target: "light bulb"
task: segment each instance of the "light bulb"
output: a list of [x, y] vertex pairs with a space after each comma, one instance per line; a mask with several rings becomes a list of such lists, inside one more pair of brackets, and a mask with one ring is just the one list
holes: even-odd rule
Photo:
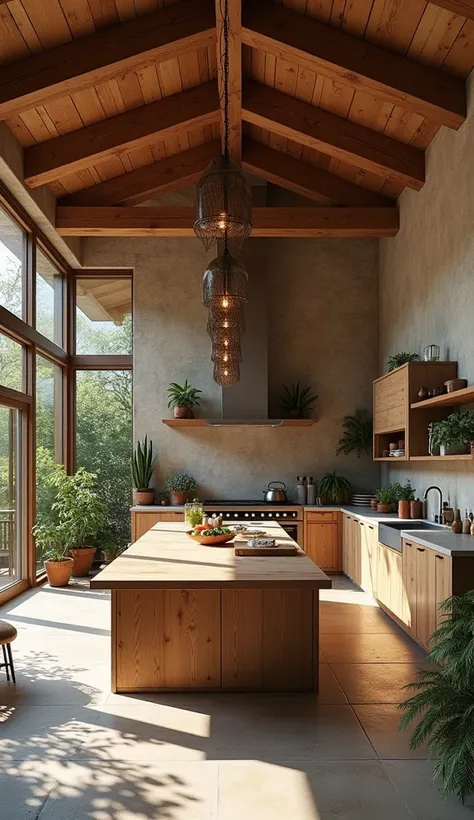
[[224, 362], [228, 362], [228, 355], [226, 354], [225, 353], [223, 358]]
[[229, 374], [228, 369], [224, 369], [224, 376], [226, 376], [226, 378]]
[[223, 212], [222, 211], [219, 215], [218, 228], [221, 230], [225, 230], [227, 226], [227, 214]]
[[225, 296], [222, 300], [222, 306], [223, 308], [227, 308], [229, 306], [229, 302], [227, 298]]
[[224, 342], [224, 346], [227, 347], [229, 343], [227, 339], [225, 339]]

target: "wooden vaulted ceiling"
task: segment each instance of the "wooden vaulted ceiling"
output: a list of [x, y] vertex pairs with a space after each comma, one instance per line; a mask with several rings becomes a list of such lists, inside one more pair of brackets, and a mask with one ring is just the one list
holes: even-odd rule
[[[262, 0], [229, 0], [231, 154], [251, 173], [306, 197], [318, 208], [302, 209], [261, 209], [253, 219], [259, 235], [276, 235], [287, 222], [289, 235], [321, 235], [333, 221], [341, 235], [369, 231], [372, 223], [374, 235], [389, 235], [396, 230], [395, 200], [406, 186], [419, 191], [425, 179], [425, 150], [440, 127], [459, 129], [466, 116], [465, 79], [474, 65], [474, 0], [283, 0], [283, 4]], [[223, 0], [30, 0], [0, 0], [0, 115], [25, 150], [24, 177], [29, 186], [49, 185], [58, 198], [58, 230], [64, 234], [138, 232], [189, 235], [193, 215], [185, 209], [137, 213], [131, 207], [169, 190], [194, 183], [220, 148], [222, 71], [217, 54], [221, 41]]]

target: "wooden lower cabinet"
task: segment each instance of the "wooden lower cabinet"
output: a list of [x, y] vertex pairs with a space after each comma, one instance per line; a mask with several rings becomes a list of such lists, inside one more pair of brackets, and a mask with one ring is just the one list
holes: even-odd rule
[[406, 615], [404, 622], [411, 635], [426, 648], [429, 648], [431, 634], [440, 626], [443, 615], [439, 608], [440, 604], [453, 593], [452, 578], [453, 565], [450, 557], [419, 545], [405, 539], [403, 543], [403, 581], [406, 600]]
[[324, 571], [335, 572], [341, 572], [342, 566], [340, 545], [339, 528], [337, 517], [330, 521], [323, 521], [319, 522], [311, 521], [305, 523], [304, 540], [304, 550], [309, 557]]
[[378, 542], [378, 526], [367, 522], [360, 522], [360, 531], [361, 535], [360, 548], [360, 586], [370, 594], [376, 597], [377, 591]]
[[171, 511], [134, 511], [132, 513], [131, 538], [132, 544], [153, 527], [158, 522], [172, 522], [184, 520], [184, 512], [181, 510], [175, 512]]

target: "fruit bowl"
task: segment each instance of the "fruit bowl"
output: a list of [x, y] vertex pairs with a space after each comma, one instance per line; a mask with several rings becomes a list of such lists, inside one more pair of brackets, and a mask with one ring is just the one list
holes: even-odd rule
[[228, 534], [213, 536], [203, 536], [199, 534], [195, 535], [192, 534], [192, 531], [187, 531], [186, 535], [187, 534], [190, 539], [202, 545], [211, 546], [218, 546], [223, 545], [227, 543], [232, 540], [235, 536], [234, 531]]

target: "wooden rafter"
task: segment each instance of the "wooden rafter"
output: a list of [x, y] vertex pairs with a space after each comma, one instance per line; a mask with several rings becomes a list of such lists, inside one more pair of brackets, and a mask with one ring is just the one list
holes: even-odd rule
[[[394, 236], [398, 230], [398, 212], [396, 208], [358, 208], [332, 207], [258, 208], [252, 210], [252, 236], [257, 237], [361, 237]], [[56, 229], [61, 236], [139, 236], [194, 237], [193, 224], [195, 216], [193, 208], [147, 207], [74, 207], [58, 206], [56, 217]]]
[[220, 154], [220, 140], [214, 140], [175, 155], [97, 184], [62, 198], [58, 203], [62, 205], [109, 205], [124, 204], [133, 205], [144, 201], [153, 196], [160, 195], [197, 182], [211, 160]]
[[25, 151], [24, 178], [28, 185], [34, 187], [54, 181], [62, 175], [86, 168], [92, 163], [105, 159], [118, 153], [191, 128], [209, 125], [219, 120], [219, 104], [216, 81], [212, 81], [113, 117], [29, 148]]
[[[231, 158], [240, 163], [241, 158], [242, 130], [241, 104], [242, 86], [241, 10], [241, 0], [228, 0], [229, 51], [229, 150]], [[217, 71], [219, 94], [221, 105], [221, 130], [222, 152], [224, 152], [225, 123], [224, 104], [223, 52], [224, 46], [223, 26], [224, 22], [224, 0], [215, 0], [216, 14], [217, 56]]]
[[180, 56], [187, 51], [215, 43], [215, 21], [213, 0], [180, 0], [180, 2], [100, 32], [2, 67], [0, 78], [0, 118], [4, 119], [53, 99], [114, 78], [127, 71]]
[[374, 207], [393, 206], [393, 200], [373, 192], [321, 169], [292, 157], [248, 138], [244, 138], [242, 164], [243, 168], [254, 175], [320, 203], [350, 206], [370, 206]]
[[242, 19], [242, 41], [247, 45], [294, 63], [329, 78], [350, 86], [419, 114], [434, 123], [458, 129], [466, 118], [466, 95], [463, 81], [440, 70], [406, 58], [370, 42], [353, 36], [281, 5], [277, 5], [267, 0], [253, 0], [244, 5]]
[[244, 84], [242, 116], [244, 120], [331, 156], [356, 165], [365, 170], [374, 172], [387, 178], [419, 190], [424, 182], [424, 155], [422, 151], [412, 146], [404, 144], [384, 135], [307, 103], [255, 82], [249, 81]]
[[430, 3], [469, 19], [474, 20], [474, 0], [429, 0]]

